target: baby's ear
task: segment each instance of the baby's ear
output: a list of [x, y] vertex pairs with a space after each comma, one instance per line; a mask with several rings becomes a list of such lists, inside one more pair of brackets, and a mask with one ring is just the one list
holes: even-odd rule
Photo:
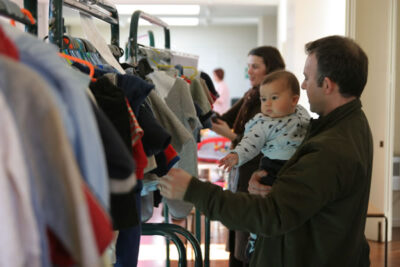
[[293, 95], [292, 100], [292, 105], [295, 106], [296, 106], [299, 100], [300, 96], [298, 95]]

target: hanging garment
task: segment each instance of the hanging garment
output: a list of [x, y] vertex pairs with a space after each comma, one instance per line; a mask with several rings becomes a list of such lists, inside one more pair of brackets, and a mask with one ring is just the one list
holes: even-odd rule
[[58, 50], [55, 46], [44, 43], [34, 37], [7, 27], [6, 33], [12, 39], [19, 49], [20, 58], [21, 62], [29, 66], [42, 76], [50, 86], [52, 95], [56, 99], [58, 109], [62, 117], [62, 121], [67, 132], [67, 135], [72, 147], [83, 177], [104, 207], [108, 208], [109, 204], [109, 191], [105, 160], [98, 131], [90, 104], [85, 93], [89, 83], [89, 77], [67, 66], [58, 55]]
[[0, 93], [0, 123], [2, 126], [0, 130], [0, 214], [2, 220], [0, 227], [0, 245], [1, 249], [0, 260], [0, 266], [7, 266], [12, 262], [12, 266], [21, 267], [31, 266], [34, 267], [41, 267], [41, 255], [39, 231], [38, 227], [31, 205], [31, 198], [29, 180], [23, 153], [15, 123], [2, 93]]
[[214, 101], [219, 97], [219, 95], [215, 88], [214, 84], [213, 84], [212, 80], [208, 74], [204, 72], [201, 72], [200, 74], [200, 78], [204, 79], [204, 80], [211, 95]]
[[101, 109], [102, 109], [118, 132], [124, 143], [127, 149], [132, 153], [132, 147], [131, 132], [129, 120], [129, 114], [128, 110], [126, 106], [125, 98], [124, 94], [121, 89], [113, 84], [107, 77], [103, 76], [103, 77], [98, 78], [96, 82], [91, 82], [89, 87], [95, 97], [96, 101]]
[[211, 106], [206, 94], [199, 80], [198, 79], [194, 79], [191, 81], [190, 88], [191, 93], [193, 101], [193, 102], [198, 104], [201, 109], [204, 113], [201, 115], [203, 115], [211, 111]]
[[136, 190], [133, 186], [136, 184], [135, 165], [132, 156], [116, 130], [103, 112], [99, 109], [95, 108], [94, 110], [105, 149], [108, 172], [110, 176], [110, 181], [111, 199], [110, 206], [111, 216], [113, 220], [113, 228], [117, 230], [135, 226], [139, 223], [139, 217], [136, 210], [135, 195]]
[[158, 91], [152, 90], [149, 95], [148, 101], [152, 110], [154, 114], [157, 119], [161, 124], [168, 132], [173, 133], [171, 136], [171, 143], [174, 149], [179, 153], [182, 149], [182, 148], [189, 140], [193, 138], [192, 134], [188, 131], [182, 123], [171, 110], [165, 102], [158, 95]]
[[100, 256], [96, 248], [94, 235], [91, 226], [88, 209], [82, 190], [82, 178], [71, 147], [65, 134], [65, 130], [55, 102], [50, 93], [50, 89], [45, 81], [26, 66], [0, 56], [1, 67], [1, 88], [7, 101], [12, 108], [13, 115], [21, 138], [21, 142], [27, 161], [29, 173], [32, 178], [31, 186], [37, 194], [39, 207], [34, 208], [37, 217], [44, 218], [43, 223], [50, 228], [75, 260], [81, 265], [98, 267]]
[[[198, 131], [201, 127], [199, 120], [196, 115], [196, 111], [193, 102], [189, 86], [185, 81], [179, 78], [176, 79], [172, 87], [168, 89], [166, 86], [157, 84], [161, 82], [166, 75], [159, 71], [155, 71], [147, 76], [155, 83], [156, 89], [157, 91], [159, 87], [166, 89], [163, 93], [166, 96], [164, 100], [169, 108], [175, 115], [178, 119], [192, 135], [179, 152], [180, 161], [177, 162], [176, 167], [181, 168], [187, 171], [195, 177], [198, 177], [197, 158], [197, 146], [193, 134]], [[192, 204], [186, 202], [175, 200], [166, 199], [166, 203], [168, 204], [171, 215], [176, 218], [185, 218], [191, 210], [193, 206]]]
[[19, 56], [18, 51], [16, 47], [12, 41], [6, 36], [0, 24], [0, 53], [16, 60], [19, 60]]

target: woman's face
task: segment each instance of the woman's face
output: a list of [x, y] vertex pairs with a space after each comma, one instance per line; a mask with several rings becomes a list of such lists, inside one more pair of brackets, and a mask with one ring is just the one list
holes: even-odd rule
[[257, 56], [253, 55], [249, 55], [248, 58], [248, 73], [251, 85], [254, 87], [260, 85], [264, 77], [266, 76], [267, 72], [267, 68], [263, 61], [262, 57]]

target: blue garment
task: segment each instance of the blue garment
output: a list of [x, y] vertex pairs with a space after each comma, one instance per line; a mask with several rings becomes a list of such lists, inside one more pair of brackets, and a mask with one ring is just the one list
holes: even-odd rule
[[29, 66], [41, 75], [50, 86], [59, 108], [63, 119], [63, 123], [67, 131], [68, 137], [72, 146], [83, 177], [102, 205], [108, 209], [109, 205], [109, 191], [108, 182], [104, 152], [102, 147], [98, 130], [85, 90], [88, 86], [89, 82], [89, 77], [67, 66], [57, 54], [58, 48], [52, 45], [46, 44], [35, 38], [27, 34], [10, 29], [6, 28], [7, 35], [14, 41], [18, 48], [21, 62]]
[[[119, 230], [119, 232], [116, 244], [116, 255], [117, 261], [114, 265], [114, 267], [133, 267], [137, 266], [138, 260], [140, 242], [141, 230], [141, 224], [139, 220], [139, 225], [137, 226], [125, 229]], [[137, 190], [136, 195], [136, 207], [140, 219], [141, 216], [141, 200], [142, 180], [138, 180], [136, 187]]]
[[139, 108], [151, 91], [155, 86], [145, 81], [138, 77], [131, 75], [127, 74], [123, 75], [119, 74], [117, 76], [117, 86], [122, 88], [125, 94], [128, 99], [132, 109], [136, 117], [140, 116], [139, 115]]

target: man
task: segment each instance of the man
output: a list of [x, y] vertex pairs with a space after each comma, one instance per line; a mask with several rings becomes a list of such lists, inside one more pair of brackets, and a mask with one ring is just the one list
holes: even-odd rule
[[210, 219], [218, 220], [230, 228], [244, 230], [258, 234], [255, 251], [250, 262], [250, 266], [287, 266], [292, 267], [307, 266], [369, 266], [369, 247], [364, 235], [366, 217], [370, 188], [373, 151], [372, 138], [368, 122], [361, 108], [360, 96], [367, 82], [368, 62], [366, 54], [355, 42], [348, 38], [337, 36], [330, 36], [306, 44], [307, 58], [304, 69], [305, 78], [302, 87], [307, 93], [312, 111], [320, 115], [319, 119], [311, 121], [305, 139], [291, 159], [283, 166], [273, 187], [261, 185], [258, 180], [266, 173], [256, 172], [249, 181], [249, 191], [252, 195], [224, 191], [216, 186], [193, 179], [184, 170], [172, 169], [167, 177], [160, 179], [161, 194], [165, 197], [183, 199], [192, 203]]

